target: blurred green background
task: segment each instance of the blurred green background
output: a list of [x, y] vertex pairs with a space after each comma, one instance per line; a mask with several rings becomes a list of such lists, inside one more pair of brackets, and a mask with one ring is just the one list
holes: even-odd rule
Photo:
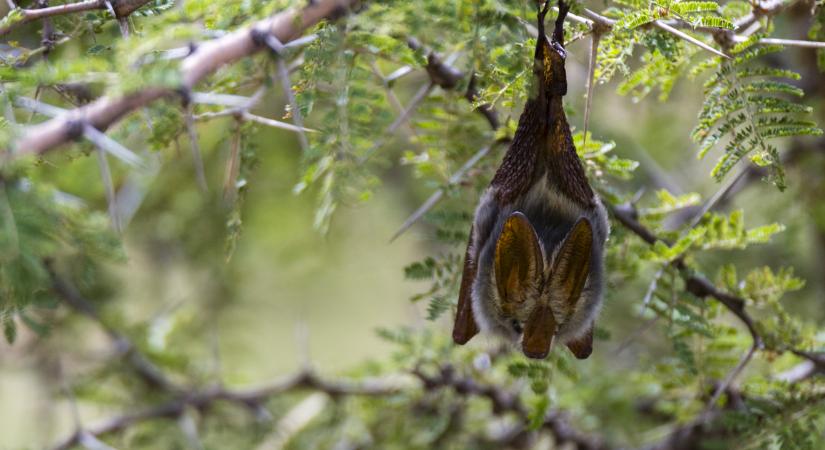
[[[323, 373], [338, 373], [371, 359], [385, 358], [391, 348], [375, 336], [376, 327], [424, 326], [423, 305], [412, 305], [408, 298], [422, 289], [422, 284], [404, 280], [403, 267], [428, 251], [427, 238], [418, 232], [390, 244], [389, 237], [412, 210], [415, 199], [404, 191], [404, 181], [389, 179], [386, 187], [368, 203], [339, 210], [327, 235], [320, 235], [312, 226], [316, 203], [312, 192], [297, 197], [291, 191], [300, 178], [300, 149], [292, 135], [263, 127], [255, 137], [260, 160], [243, 203], [243, 230], [233, 255], [227, 262], [225, 212], [219, 197], [230, 123], [227, 119], [199, 127], [212, 190], [206, 197], [197, 189], [187, 147], [179, 154], [169, 153], [133, 222], [124, 230], [126, 261], [111, 266], [111, 273], [125, 288], [107, 303], [119, 305], [118, 319], [128, 326], [148, 323], [148, 345], [159, 353], [168, 350], [169, 332], [184, 334], [173, 338], [177, 346], [185, 342], [186, 358], [208, 365], [220, 364], [220, 377], [229, 384], [245, 386], [264, 382], [297, 369], [306, 357]], [[67, 357], [66, 373], [83, 370], [107, 357], [108, 342], [92, 323], [76, 317], [74, 335], [61, 328], [42, 338], [26, 330], [14, 345], [0, 344], [0, 448], [38, 448], [72, 431], [71, 409], [66, 402], [52, 403], [48, 398], [62, 387], [39, 377], [42, 362], [31, 349], [45, 346], [59, 352], [71, 348], [77, 350], [78, 342], [66, 342], [71, 336], [82, 339], [80, 364]], [[59, 178], [63, 191], [93, 202], [105, 212], [105, 200], [94, 157], [80, 157], [57, 167], [42, 176]], [[275, 98], [260, 114], [277, 117], [282, 107]], [[105, 411], [81, 411], [85, 420], [105, 416]]]

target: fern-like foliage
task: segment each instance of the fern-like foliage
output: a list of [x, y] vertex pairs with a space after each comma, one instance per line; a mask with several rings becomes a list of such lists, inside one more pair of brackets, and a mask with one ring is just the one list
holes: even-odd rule
[[[618, 86], [618, 92], [623, 95], [631, 94], [635, 100], [640, 100], [656, 86], [660, 91], [659, 100], [666, 100], [677, 79], [688, 71], [696, 63], [690, 60], [699, 52], [699, 48], [671, 34], [650, 25], [656, 20], [666, 20], [683, 24], [693, 28], [701, 27], [705, 29], [733, 29], [733, 20], [742, 15], [742, 11], [729, 8], [730, 4], [722, 6], [712, 1], [690, 1], [644, 2], [636, 0], [618, 0], [619, 8], [610, 8], [604, 13], [616, 20], [611, 32], [604, 37], [599, 46], [596, 80], [602, 84], [611, 79], [617, 71], [626, 77]], [[632, 71], [626, 61], [633, 53], [634, 43], [643, 45], [648, 51], [641, 54], [641, 66]], [[695, 35], [697, 39], [707, 40], [707, 36]]]
[[698, 47], [688, 44], [672, 35], [659, 31], [651, 31], [650, 33], [643, 35], [641, 39], [648, 51], [641, 56], [642, 66], [628, 75], [619, 85], [617, 90], [620, 95], [632, 95], [634, 101], [640, 100], [658, 86], [659, 92], [658, 100], [666, 101], [678, 78], [690, 68], [692, 57], [697, 53]]
[[803, 288], [805, 284], [804, 280], [794, 276], [792, 268], [782, 267], [777, 272], [768, 267], [764, 267], [753, 269], [740, 279], [734, 266], [729, 264], [721, 267], [717, 276], [718, 283], [737, 295], [747, 299], [750, 305], [762, 312], [756, 323], [764, 342], [766, 348], [780, 350], [789, 347], [806, 347], [812, 345], [813, 339], [809, 332], [785, 310], [780, 301], [786, 293], [797, 291]]
[[[723, 154], [711, 173], [717, 180], [723, 179], [741, 159], [749, 155], [753, 163], [770, 168], [769, 180], [781, 190], [785, 188], [784, 172], [778, 150], [771, 140], [783, 137], [810, 135], [822, 135], [822, 130], [813, 122], [799, 117], [805, 114], [810, 114], [813, 109], [797, 102], [805, 93], [785, 80], [799, 80], [799, 74], [789, 70], [755, 66], [754, 61], [764, 55], [780, 51], [783, 47], [771, 45], [757, 45], [757, 35], [731, 49], [734, 58], [718, 62], [718, 69], [705, 85], [706, 98], [699, 116], [699, 122], [692, 132], [692, 137], [699, 145], [699, 156], [704, 157], [712, 147], [727, 138]], [[795, 97], [796, 101], [788, 100]]]
[[649, 2], [646, 8], [642, 7], [642, 2], [633, 0], [616, 2], [629, 8], [629, 12], [623, 15], [616, 25], [621, 28], [635, 29], [658, 19], [677, 19], [688, 23], [694, 27], [707, 27], [733, 29], [733, 23], [728, 19], [718, 15], [719, 5], [712, 1], [680, 1], [666, 0], [662, 2]]

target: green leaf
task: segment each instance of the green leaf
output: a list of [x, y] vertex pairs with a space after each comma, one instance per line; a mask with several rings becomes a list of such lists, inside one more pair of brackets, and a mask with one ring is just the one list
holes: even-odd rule
[[428, 311], [427, 320], [434, 321], [438, 319], [443, 313], [449, 310], [453, 306], [453, 302], [446, 298], [441, 296], [433, 296], [428, 306], [427, 313]]
[[622, 17], [614, 26], [618, 28], [629, 29], [635, 29], [656, 19], [656, 18], [650, 11], [644, 10], [633, 12]]
[[705, 15], [702, 15], [691, 18], [689, 22], [694, 28], [698, 28], [702, 27], [707, 28], [718, 28], [731, 30], [735, 29], [735, 25], [731, 20], [721, 17]]
[[427, 279], [431, 278], [435, 275], [436, 265], [435, 259], [431, 257], [427, 257], [422, 261], [413, 263], [404, 268], [405, 276], [407, 278], [415, 280]]
[[716, 2], [708, 1], [683, 1], [672, 3], [669, 7], [670, 11], [677, 14], [683, 14], [699, 12], [714, 11], [718, 10], [719, 6]]
[[654, 207], [640, 209], [640, 215], [646, 217], [659, 217], [687, 207], [698, 205], [701, 201], [700, 195], [696, 193], [688, 193], [675, 196], [665, 189], [659, 189], [656, 193], [658, 205]]
[[678, 258], [687, 251], [704, 236], [706, 229], [702, 227], [692, 229], [687, 233], [679, 238], [675, 243], [669, 246], [661, 241], [656, 241], [647, 257], [649, 260], [657, 262], [670, 262]]

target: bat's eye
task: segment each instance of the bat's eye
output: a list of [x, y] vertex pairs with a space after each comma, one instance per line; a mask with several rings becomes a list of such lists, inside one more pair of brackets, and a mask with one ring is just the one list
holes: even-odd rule
[[523, 330], [521, 325], [519, 321], [515, 319], [514, 318], [511, 322], [511, 325], [513, 329], [515, 332], [520, 334]]

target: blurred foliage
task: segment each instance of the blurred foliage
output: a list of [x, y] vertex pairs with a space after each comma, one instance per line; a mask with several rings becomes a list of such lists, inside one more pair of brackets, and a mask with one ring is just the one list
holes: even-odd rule
[[[255, 448], [262, 444], [283, 448], [501, 448], [500, 431], [518, 427], [534, 431], [539, 444], [552, 445], [545, 421], [562, 410], [576, 429], [616, 447], [638, 447], [661, 441], [670, 430], [690, 423], [708, 407], [714, 392], [753, 344], [747, 329], [718, 301], [692, 294], [685, 280], [702, 273], [724, 291], [742, 298], [764, 342], [733, 388], [717, 398], [717, 415], [699, 448], [819, 449], [825, 446], [822, 376], [791, 383], [781, 376], [801, 361], [791, 351], [825, 351], [821, 282], [825, 243], [825, 163], [816, 152], [793, 156], [792, 148], [821, 146], [822, 49], [791, 58], [795, 50], [758, 41], [803, 26], [810, 39], [823, 40], [823, 6], [816, 3], [805, 19], [765, 13], [756, 19], [761, 30], [724, 48], [732, 57], [724, 60], [651, 24], [666, 19], [711, 45], [752, 10], [745, 1], [590, 2], [573, 4], [573, 12], [586, 17], [587, 7], [616, 22], [600, 36], [594, 79], [628, 101], [599, 87], [590, 131], [574, 130], [574, 142], [593, 186], [610, 206], [631, 206], [639, 222], [662, 240], [650, 245], [616, 221], [607, 244], [608, 290], [592, 359], [581, 363], [561, 348], [542, 361], [527, 360], [490, 340], [454, 347], [444, 326], [454, 311], [473, 208], [496, 168], [503, 145], [494, 147], [458, 181], [453, 177], [477, 151], [511, 135], [527, 94], [534, 41], [534, 0], [441, 0], [364, 2], [348, 16], [313, 27], [313, 40], [277, 55], [261, 53], [220, 69], [196, 86], [203, 95], [230, 94], [247, 100], [263, 90], [253, 113], [306, 125], [305, 140], [235, 114], [211, 117], [231, 106], [217, 102], [192, 104], [196, 135], [203, 151], [209, 193], [197, 190], [185, 107], [179, 99], [163, 99], [125, 117], [106, 134], [139, 154], [146, 164], [136, 168], [110, 157], [112, 186], [124, 211], [110, 206], [92, 142], [78, 141], [38, 158], [12, 160], [16, 136], [48, 117], [25, 108], [30, 100], [65, 109], [151, 87], [178, 88], [182, 51], [305, 1], [153, 0], [126, 20], [132, 36], [123, 38], [109, 12], [101, 9], [51, 18], [52, 40], [42, 40], [42, 21], [17, 27], [0, 46], [0, 145], [5, 151], [0, 181], [0, 323], [10, 349], [35, 355], [53, 406], [62, 398], [112, 415], [151, 408], [178, 396], [141, 383], [126, 359], [100, 358], [100, 328], [117, 330], [168, 377], [195, 392], [213, 387], [221, 361], [204, 342], [242, 306], [254, 311], [233, 327], [231, 358], [244, 353], [253, 367], [283, 354], [284, 340], [250, 336], [252, 318], [273, 329], [265, 308], [276, 295], [323, 310], [334, 353], [349, 354], [349, 330], [364, 328], [365, 314], [383, 314], [379, 305], [356, 311], [342, 301], [345, 293], [325, 291], [320, 268], [343, 273], [355, 295], [392, 302], [403, 289], [368, 278], [362, 255], [380, 250], [342, 245], [343, 235], [392, 227], [386, 203], [378, 217], [346, 212], [385, 194], [394, 208], [411, 211], [436, 189], [443, 200], [424, 215], [422, 258], [409, 262], [403, 274], [422, 290], [410, 298], [434, 324], [388, 325], [377, 333], [393, 350], [389, 357], [355, 362], [341, 375], [357, 380], [445, 371], [515, 396], [524, 408], [524, 416], [492, 408], [488, 398], [448, 387], [424, 386], [380, 396], [329, 396], [297, 389], [242, 408], [228, 402], [187, 409], [178, 419], [141, 422], [100, 439], [117, 448]], [[580, 124], [583, 77], [589, 26], [570, 21], [566, 33], [571, 91], [566, 104], [573, 123]], [[56, 297], [50, 269], [71, 282], [100, 312], [100, 324], [80, 320]], [[430, 50], [464, 74], [476, 74], [477, 98], [467, 102], [468, 75], [453, 90], [434, 87], [426, 73]], [[702, 209], [739, 169], [764, 174], [766, 179], [710, 211]], [[661, 143], [662, 122], [684, 124], [681, 148]], [[474, 109], [486, 103], [496, 108], [503, 124], [495, 131]], [[295, 105], [282, 94], [278, 62], [288, 63]], [[722, 152], [713, 168], [682, 158], [717, 148]], [[12, 26], [34, 2], [19, 1], [0, 26]], [[278, 289], [291, 283], [303, 285], [318, 298], [296, 298]], [[656, 144], [649, 155], [632, 152], [630, 141], [649, 138]], [[226, 382], [250, 382], [246, 368], [233, 367]], [[314, 197], [313, 218], [290, 213]], [[127, 226], [120, 235], [105, 215], [106, 208]], [[333, 250], [305, 260], [301, 256], [322, 245]], [[298, 233], [314, 225], [326, 242]], [[279, 266], [271, 261], [297, 261], [301, 271]], [[280, 154], [299, 147], [298, 163]], [[291, 421], [299, 413], [309, 415], [297, 430]], [[69, 361], [66, 377], [53, 361]], [[271, 195], [289, 189], [298, 199]], [[656, 90], [661, 106], [645, 99]], [[678, 180], [689, 182], [691, 192], [678, 188]], [[133, 270], [141, 264], [150, 267], [143, 276]], [[66, 383], [72, 396], [53, 388]], [[678, 161], [663, 170], [656, 161]], [[270, 214], [279, 227], [259, 218]], [[239, 299], [255, 295], [250, 307]], [[606, 131], [621, 126], [626, 135]]]
[[54, 260], [70, 268], [81, 285], [90, 289], [107, 280], [100, 274], [102, 262], [123, 259], [120, 242], [110, 228], [106, 216], [84, 206], [81, 201], [40, 183], [34, 183], [20, 172], [8, 171], [0, 176], [0, 208], [2, 212], [2, 231], [0, 237], [0, 315], [6, 340], [14, 343], [18, 321], [39, 333], [46, 333], [48, 326], [37, 319], [38, 309], [54, 309], [58, 304], [51, 292], [52, 281], [48, 271]]

